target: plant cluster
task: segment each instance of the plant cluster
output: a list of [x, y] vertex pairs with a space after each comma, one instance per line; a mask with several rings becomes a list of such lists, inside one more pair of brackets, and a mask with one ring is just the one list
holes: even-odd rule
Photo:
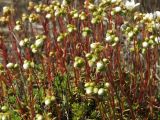
[[18, 120], [22, 119], [27, 120], [91, 120], [134, 119], [151, 119], [156, 120], [160, 119], [160, 93], [159, 95], [160, 80], [159, 76], [160, 72], [159, 68], [160, 60], [160, 10], [153, 13], [142, 13], [137, 10], [140, 4], [133, 1], [135, 0], [124, 2], [120, 0], [64, 0], [60, 1], [56, 0], [47, 0], [39, 3], [29, 2], [27, 9], [29, 10], [17, 18], [14, 8], [8, 6], [4, 6], [0, 18], [0, 26], [3, 28], [0, 34], [0, 105], [0, 120]]

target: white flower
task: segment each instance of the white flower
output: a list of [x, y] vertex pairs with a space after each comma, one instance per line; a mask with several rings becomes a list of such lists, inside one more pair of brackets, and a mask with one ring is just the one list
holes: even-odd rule
[[155, 11], [154, 14], [156, 18], [160, 18], [160, 11]]
[[13, 68], [14, 66], [14, 64], [13, 63], [9, 63], [5, 66], [8, 68]]
[[156, 43], [160, 43], [160, 37], [156, 37], [155, 40]]
[[142, 18], [145, 20], [151, 20], [149, 21], [153, 20], [154, 16], [152, 13], [146, 13], [144, 17]]
[[126, 9], [128, 9], [130, 11], [134, 10], [136, 8], [141, 4], [139, 3], [135, 3], [135, 1], [133, 0], [129, 1], [126, 1], [125, 5]]

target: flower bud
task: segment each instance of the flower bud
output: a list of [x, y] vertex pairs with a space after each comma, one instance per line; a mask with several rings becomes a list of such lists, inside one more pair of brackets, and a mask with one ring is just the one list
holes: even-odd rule
[[92, 87], [94, 87], [95, 86], [95, 82], [91, 82], [88, 84]]
[[26, 71], [30, 66], [30, 63], [28, 61], [24, 61], [23, 67]]
[[95, 9], [95, 5], [90, 3], [88, 6], [89, 11], [90, 10], [94, 10]]
[[31, 49], [33, 53], [37, 53], [38, 49], [37, 51], [37, 47], [36, 49], [35, 47]]
[[93, 88], [91, 87], [87, 87], [86, 90], [86, 94], [91, 94], [93, 92]]
[[4, 70], [2, 69], [4, 68], [1, 62], [0, 64], [0, 70]]
[[95, 16], [97, 17], [93, 17], [91, 20], [91, 23], [94, 24], [95, 24], [99, 23], [99, 19], [100, 21], [99, 16]]
[[84, 56], [89, 60], [93, 59], [92, 58], [92, 54], [90, 53], [88, 53]]
[[64, 40], [64, 37], [61, 33], [57, 38], [57, 42], [60, 42]]
[[74, 26], [70, 24], [68, 24], [67, 27], [68, 32], [70, 33], [76, 30], [75, 26]]
[[76, 67], [80, 68], [84, 66], [85, 62], [83, 58], [79, 57], [75, 57], [74, 67]]
[[89, 87], [90, 85], [90, 83], [88, 82], [87, 83], [86, 82], [84, 86], [86, 87]]
[[102, 96], [103, 95], [104, 95], [105, 90], [103, 89], [105, 88], [100, 88], [98, 91], [98, 95]]
[[149, 46], [150, 45], [153, 45], [154, 43], [154, 41], [152, 39], [148, 41]]
[[111, 42], [112, 38], [110, 35], [107, 35], [105, 39], [107, 43], [108, 42]]
[[14, 67], [14, 64], [13, 63], [9, 63], [5, 66], [8, 68], [9, 68], [9, 69]]
[[22, 15], [22, 21], [26, 21], [28, 18], [28, 17], [24, 12]]
[[118, 42], [119, 40], [118, 36], [117, 38], [116, 36], [114, 39], [114, 42]]
[[85, 12], [82, 12], [79, 16], [81, 20], [85, 20], [86, 18]]
[[114, 8], [114, 11], [117, 13], [121, 12], [122, 8], [118, 6]]
[[46, 98], [45, 101], [45, 105], [48, 106], [51, 104], [51, 100], [48, 98]]
[[19, 31], [22, 29], [21, 26], [22, 25], [16, 25], [14, 28], [14, 30]]
[[110, 86], [110, 85], [107, 81], [104, 85], [105, 88], [109, 88]]
[[103, 58], [103, 62], [106, 64], [110, 63], [109, 62], [109, 60], [105, 58]]
[[35, 42], [35, 46], [37, 47], [41, 47], [43, 44], [44, 40], [40, 38], [39, 40], [38, 38]]
[[45, 16], [47, 19], [51, 19], [52, 18], [52, 14], [51, 13], [47, 13], [49, 14], [45, 14], [47, 15]]
[[43, 116], [39, 114], [36, 115], [36, 120], [43, 120]]
[[29, 39], [28, 38], [24, 38], [24, 42], [27, 43], [29, 43]]
[[2, 112], [7, 112], [8, 111], [8, 107], [6, 106], [2, 106], [1, 108]]
[[115, 11], [111, 11], [111, 15], [114, 16], [115, 15]]
[[35, 65], [33, 61], [29, 63], [32, 68], [34, 68]]
[[100, 44], [101, 43], [98, 42], [90, 44], [91, 49], [93, 49], [93, 50], [101, 46], [100, 45]]
[[113, 4], [117, 2], [117, 0], [111, 0], [109, 1]]
[[7, 15], [11, 13], [11, 9], [7, 6], [4, 6], [3, 9], [3, 14], [6, 15]]
[[90, 34], [91, 34], [91, 29], [90, 29], [87, 27], [86, 27], [82, 29], [82, 36], [85, 37]]
[[90, 67], [93, 67], [95, 63], [94, 61], [90, 60], [89, 59], [88, 63]]
[[77, 12], [73, 14], [73, 18], [78, 18], [79, 16], [79, 14]]
[[23, 47], [24, 45], [25, 47], [25, 43], [22, 39], [19, 43], [19, 46]]
[[146, 41], [142, 43], [142, 47], [147, 48], [148, 47], [148, 43]]
[[38, 14], [39, 13], [41, 12], [41, 8], [38, 6], [36, 6], [35, 10]]
[[14, 64], [14, 68], [17, 68], [18, 66], [18, 64]]
[[99, 88], [95, 87], [93, 89], [93, 93], [96, 94], [97, 94], [99, 90], [97, 89]]
[[154, 41], [158, 44], [160, 43], [160, 37], [155, 37]]
[[9, 120], [6, 114], [3, 114], [1, 120]]
[[104, 70], [105, 68], [104, 64], [102, 63], [104, 62], [99, 61], [99, 63], [98, 61], [96, 65], [97, 67], [96, 68], [97, 72], [100, 72]]
[[128, 33], [128, 37], [131, 38], [133, 37], [134, 33], [132, 31]]
[[52, 102], [56, 100], [55, 96], [51, 96], [50, 98]]

